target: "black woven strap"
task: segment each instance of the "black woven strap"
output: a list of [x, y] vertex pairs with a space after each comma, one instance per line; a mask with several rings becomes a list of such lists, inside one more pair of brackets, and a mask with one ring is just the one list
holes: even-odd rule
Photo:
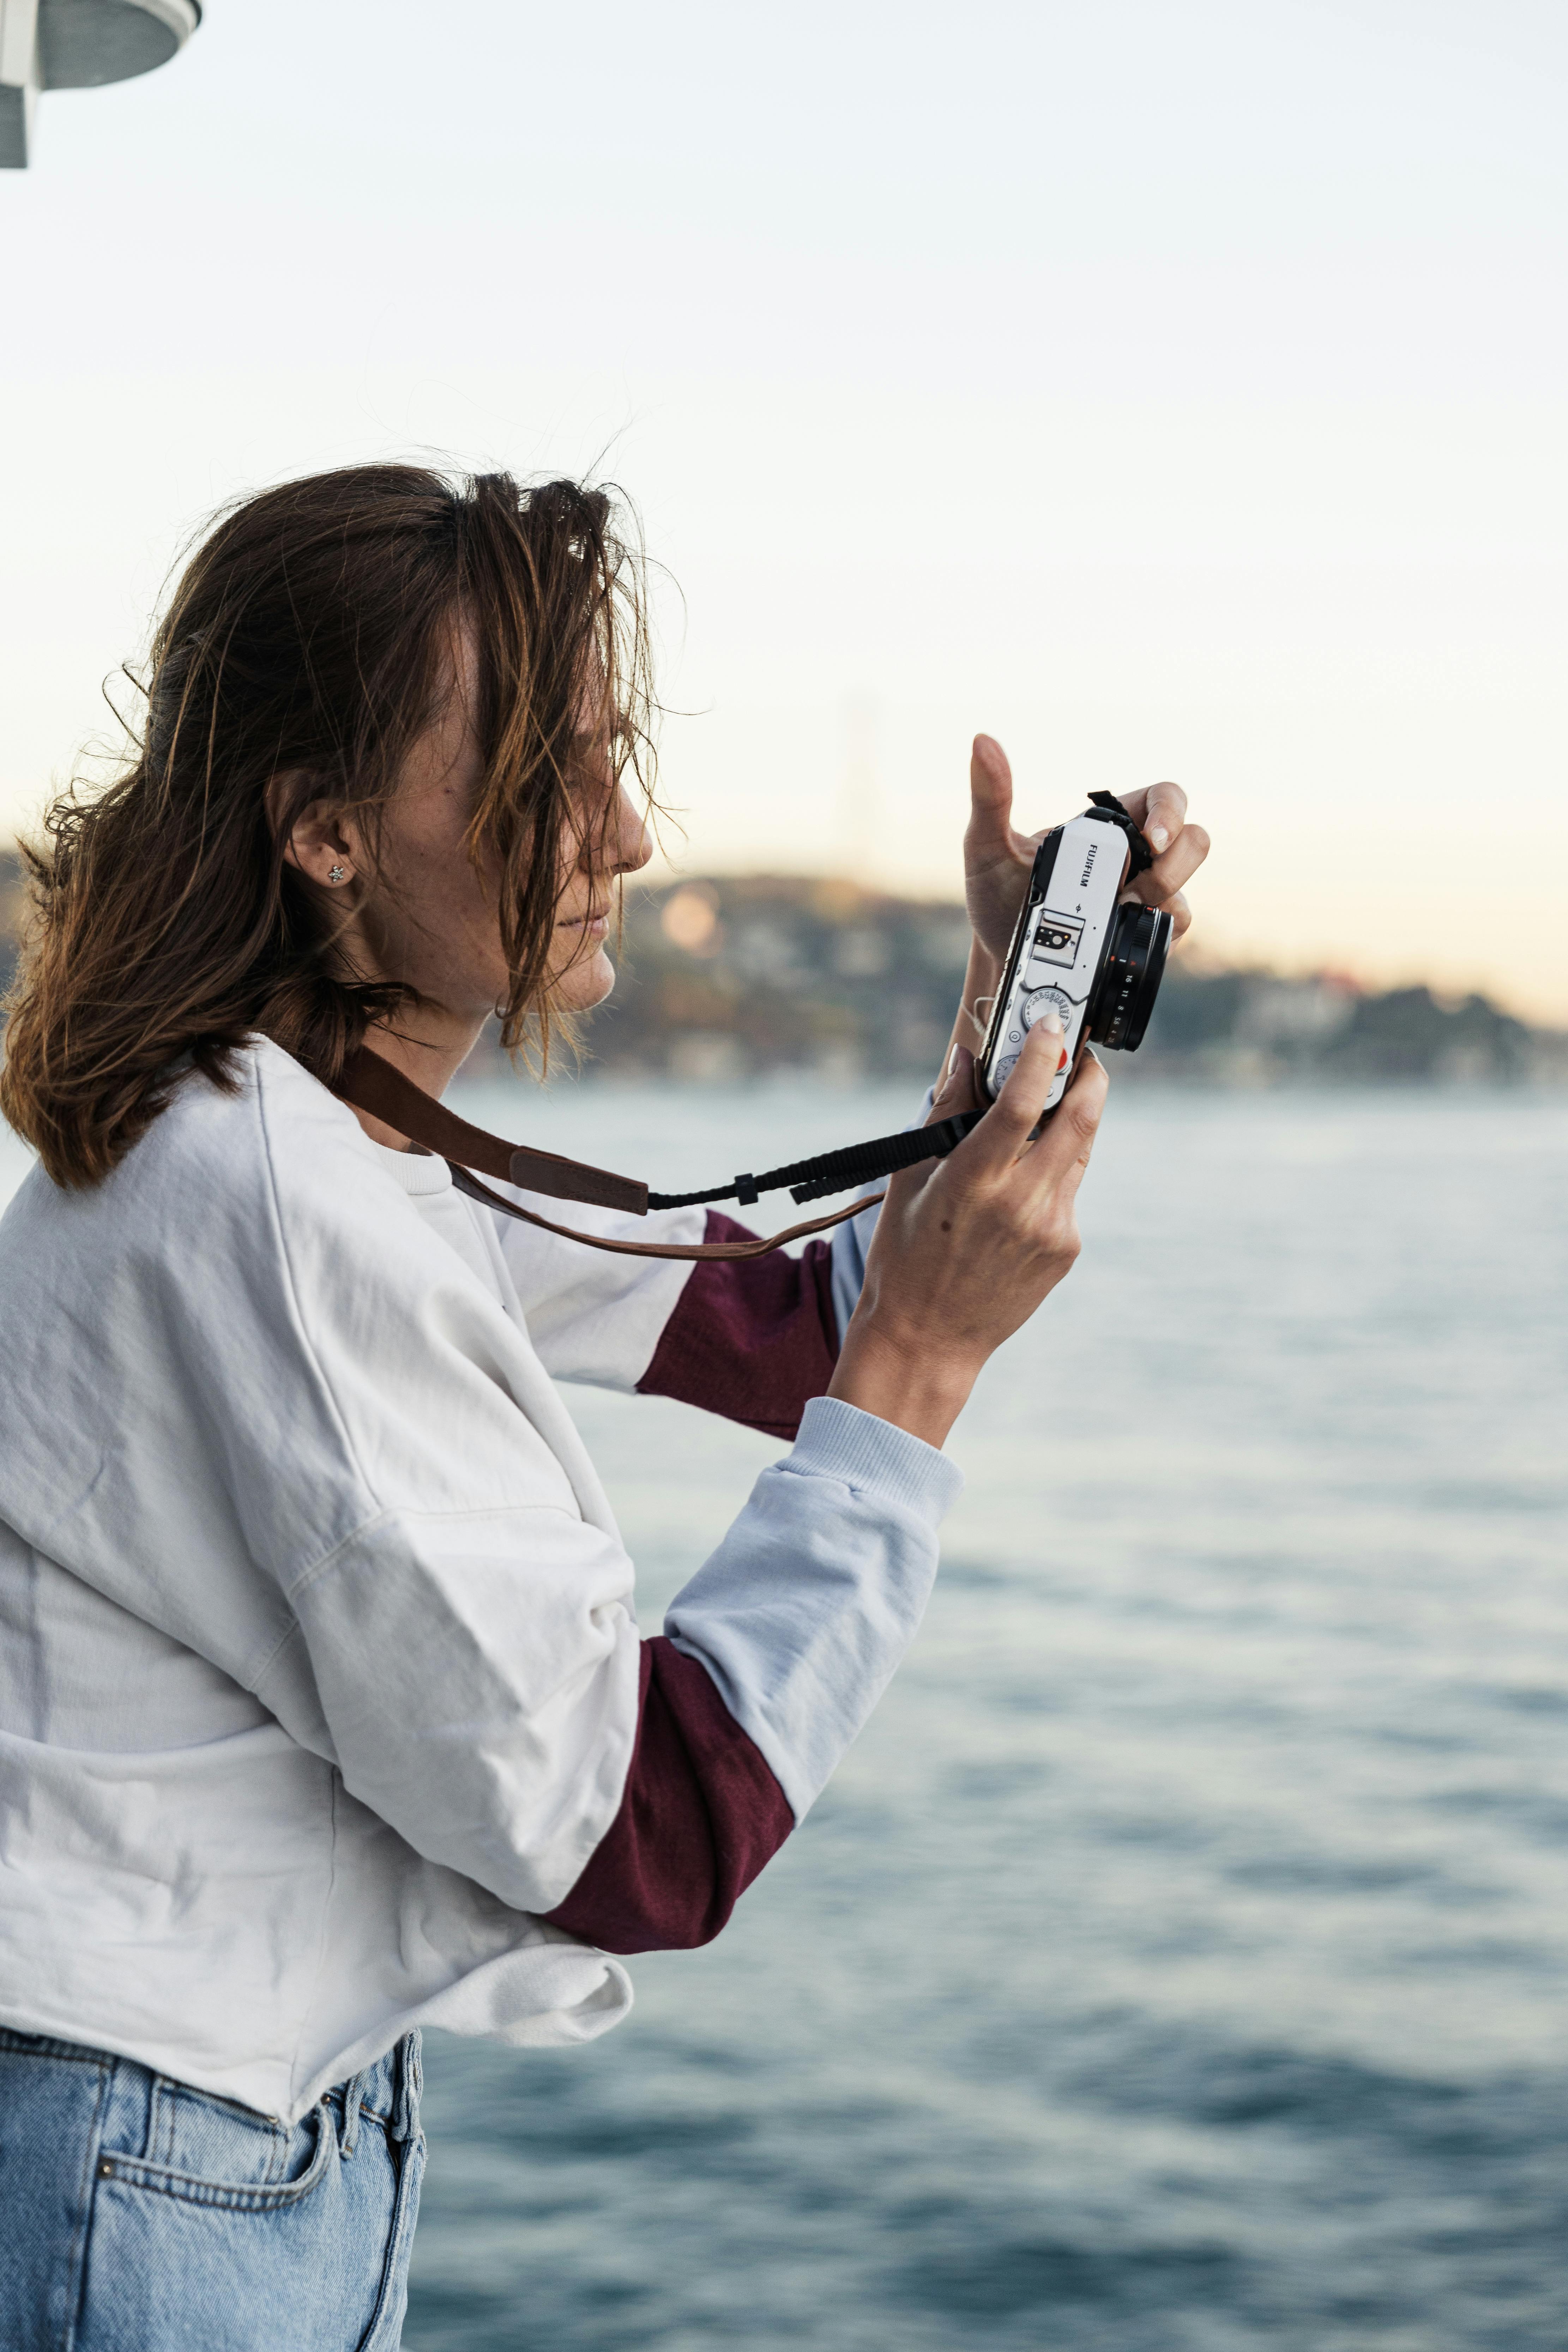
[[970, 1112], [928, 1126], [857, 1144], [756, 1175], [740, 1174], [727, 1185], [684, 1194], [648, 1193], [648, 1208], [655, 1210], [706, 1205], [732, 1199], [742, 1205], [752, 1205], [763, 1192], [788, 1189], [797, 1204], [858, 1187], [931, 1159], [946, 1157], [978, 1122], [981, 1113]]

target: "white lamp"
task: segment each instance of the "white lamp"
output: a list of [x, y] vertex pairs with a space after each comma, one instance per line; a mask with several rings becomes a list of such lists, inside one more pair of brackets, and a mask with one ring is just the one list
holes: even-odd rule
[[25, 168], [29, 158], [37, 99], [40, 90], [91, 87], [135, 77], [166, 62], [186, 41], [201, 20], [201, 0], [0, 0], [0, 167]]

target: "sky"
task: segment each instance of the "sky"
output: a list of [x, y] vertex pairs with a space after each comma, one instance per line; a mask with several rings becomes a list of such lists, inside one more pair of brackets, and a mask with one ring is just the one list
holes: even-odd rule
[[395, 453], [615, 480], [637, 502], [656, 572], [665, 699], [663, 793], [683, 814], [666, 846], [682, 870], [825, 870], [929, 896], [957, 894], [970, 737], [984, 728], [1007, 745], [1029, 825], [1071, 814], [1088, 791], [1177, 778], [1215, 844], [1191, 897], [1206, 953], [1490, 993], [1531, 1016], [1568, 1023], [1568, 965], [1558, 881], [1568, 855], [1567, 12], [1545, 0], [977, 0], [544, 8], [530, 0], [209, 0], [203, 27], [172, 65], [134, 83], [44, 98], [33, 169], [1, 175], [0, 825], [22, 826], [110, 726], [101, 687], [142, 646], [169, 570], [213, 508], [247, 488], [321, 466]]

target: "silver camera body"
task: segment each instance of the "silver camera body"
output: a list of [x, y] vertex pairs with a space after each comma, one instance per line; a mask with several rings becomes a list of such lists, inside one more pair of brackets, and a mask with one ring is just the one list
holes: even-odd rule
[[1087, 1044], [1134, 1051], [1142, 1042], [1163, 971], [1172, 934], [1171, 917], [1122, 896], [1130, 878], [1151, 863], [1150, 853], [1127, 812], [1108, 794], [1099, 793], [1090, 810], [1047, 834], [1037, 854], [977, 1066], [983, 1097], [994, 1100], [1011, 1073], [1030, 1026], [1054, 1011], [1063, 1024], [1064, 1057], [1046, 1101], [1045, 1117], [1058, 1106]]

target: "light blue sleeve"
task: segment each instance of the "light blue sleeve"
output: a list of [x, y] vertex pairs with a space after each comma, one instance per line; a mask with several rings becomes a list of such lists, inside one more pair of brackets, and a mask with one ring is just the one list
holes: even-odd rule
[[[879, 1203], [841, 1224], [833, 1234], [830, 1259], [830, 1290], [841, 1343], [863, 1288], [867, 1258], [879, 1213]], [[910, 1129], [925, 1124], [932, 1107], [935, 1090], [929, 1088], [917, 1117], [908, 1124]]]
[[962, 1486], [962, 1476], [939, 1451], [889, 1423], [836, 1399], [810, 1401], [793, 1453], [759, 1476], [749, 1502], [715, 1552], [672, 1601], [664, 1629], [675, 1646], [704, 1664], [731, 1715], [762, 1752], [799, 1822], [873, 1710], [920, 1623], [937, 1570], [937, 1526]]

